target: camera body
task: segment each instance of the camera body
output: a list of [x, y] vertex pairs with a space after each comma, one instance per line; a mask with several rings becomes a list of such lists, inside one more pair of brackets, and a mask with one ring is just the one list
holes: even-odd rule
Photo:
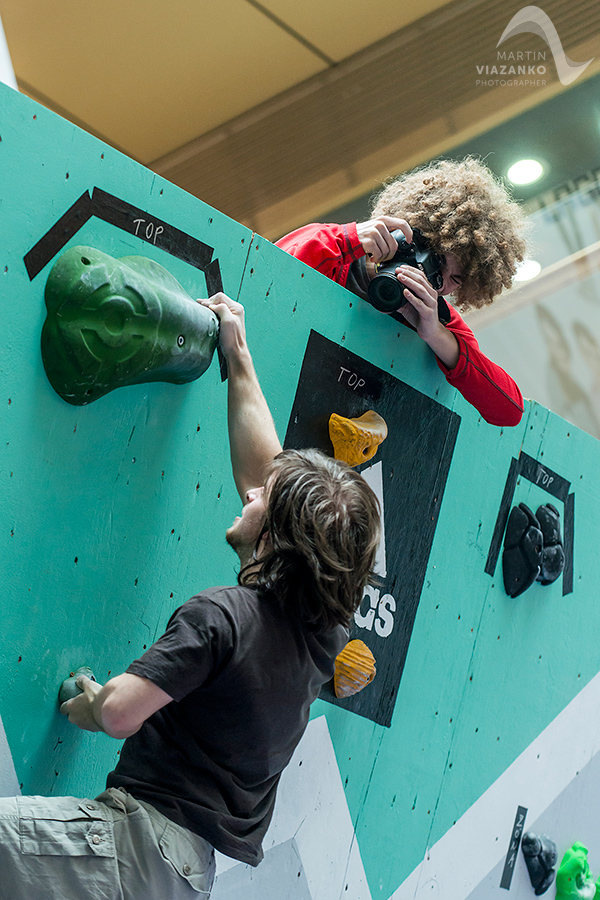
[[405, 264], [421, 269], [434, 289], [439, 292], [443, 286], [442, 257], [431, 249], [427, 240], [418, 229], [413, 228], [413, 242], [409, 243], [401, 230], [391, 232], [398, 245], [398, 250], [392, 259], [376, 266], [376, 274], [369, 284], [368, 291], [368, 301], [378, 310], [385, 313], [395, 312], [407, 302], [403, 294], [404, 286], [398, 281], [395, 270], [399, 266]]

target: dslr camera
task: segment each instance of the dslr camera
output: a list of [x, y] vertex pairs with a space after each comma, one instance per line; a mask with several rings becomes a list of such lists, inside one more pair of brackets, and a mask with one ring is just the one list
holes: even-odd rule
[[443, 286], [442, 257], [431, 249], [427, 240], [418, 229], [413, 228], [413, 243], [409, 243], [401, 230], [391, 232], [399, 247], [393, 258], [376, 266], [376, 273], [368, 286], [368, 301], [378, 310], [385, 313], [393, 313], [407, 302], [404, 296], [404, 286], [398, 281], [395, 270], [400, 265], [405, 264], [421, 269], [434, 289], [439, 292]]

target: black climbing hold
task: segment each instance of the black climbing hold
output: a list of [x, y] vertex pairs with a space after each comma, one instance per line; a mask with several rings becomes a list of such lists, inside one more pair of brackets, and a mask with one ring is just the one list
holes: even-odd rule
[[557, 859], [557, 852], [555, 843], [546, 835], [539, 836], [532, 832], [527, 832], [523, 836], [521, 845], [531, 882], [537, 896], [541, 895], [546, 892], [554, 880], [556, 874], [554, 869]]
[[535, 582], [541, 570], [543, 539], [539, 521], [529, 508], [523, 502], [513, 508], [509, 517], [506, 530], [502, 562], [505, 590], [512, 598], [521, 594]]
[[536, 514], [542, 532], [543, 542], [541, 569], [537, 579], [543, 585], [551, 584], [562, 574], [565, 563], [565, 557], [561, 533], [559, 512], [551, 503], [539, 507]]

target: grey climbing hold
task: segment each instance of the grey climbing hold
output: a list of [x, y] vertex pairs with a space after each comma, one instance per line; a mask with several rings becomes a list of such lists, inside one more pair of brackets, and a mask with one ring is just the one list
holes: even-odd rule
[[59, 692], [59, 703], [61, 704], [69, 700], [83, 692], [76, 682], [77, 678], [82, 675], [86, 676], [92, 680], [96, 681], [93, 671], [88, 667], [84, 666], [77, 669], [66, 679], [62, 682]]

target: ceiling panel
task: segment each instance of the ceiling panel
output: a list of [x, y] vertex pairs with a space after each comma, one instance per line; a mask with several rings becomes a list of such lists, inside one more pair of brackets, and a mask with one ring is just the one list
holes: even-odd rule
[[[478, 69], [497, 60], [497, 43], [510, 18], [523, 7], [523, 0], [428, 0], [416, 4], [401, 0], [231, 0], [102, 0], [0, 0], [7, 38], [21, 89], [230, 215], [271, 238], [370, 190], [382, 179], [464, 143], [564, 92], [548, 50], [546, 80], [535, 87], [480, 86]], [[594, 58], [580, 82], [600, 73], [600, 17], [598, 0], [545, 0], [544, 11], [553, 21], [568, 56], [577, 62]], [[504, 44], [506, 51], [547, 51], [547, 46], [536, 32], [515, 35]], [[568, 139], [561, 121], [550, 141], [562, 141], [579, 158], [578, 133], [571, 116]], [[593, 102], [581, 114], [587, 120], [597, 113]]]
[[34, 97], [39, 93], [131, 155], [145, 162], [157, 158], [327, 67], [323, 61], [245, 0], [155, 3], [144, 0], [106, 0], [102, 3], [86, 3], [76, 0], [2, 0], [2, 18], [17, 78]]
[[336, 61], [344, 59], [371, 44], [387, 37], [392, 33], [447, 4], [450, 0], [421, 0], [417, 3], [411, 3], [401, 0], [371, 0], [367, 3], [344, 0], [261, 0], [262, 5], [330, 57]]
[[[271, 239], [311, 218], [318, 219], [328, 210], [373, 189], [378, 181], [452, 148], [563, 91], [553, 64], [547, 62], [544, 86], [483, 86], [478, 83], [477, 66], [494, 63], [496, 44], [515, 7], [506, 10], [485, 0], [456, 0], [441, 10], [414, 23], [273, 100], [152, 165], [155, 170]], [[598, 55], [580, 80], [599, 72], [600, 58], [597, 32], [598, 0], [574, 0], [578, 15], [564, 16], [561, 0], [546, 0], [546, 10], [560, 29], [569, 57], [578, 61]], [[507, 40], [508, 52], [548, 50], [539, 34]]]

